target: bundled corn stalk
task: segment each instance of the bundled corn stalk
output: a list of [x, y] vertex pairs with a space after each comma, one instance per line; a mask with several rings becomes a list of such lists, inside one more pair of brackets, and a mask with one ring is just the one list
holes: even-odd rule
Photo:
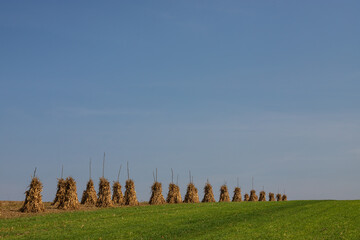
[[222, 185], [220, 191], [220, 195], [219, 202], [230, 202], [230, 199], [227, 187], [224, 183], [224, 185]]
[[168, 202], [166, 203], [182, 203], [182, 200], [179, 186], [173, 183], [169, 184], [169, 189], [166, 201]]
[[246, 193], [244, 196], [244, 201], [249, 201], [249, 199], [250, 199], [248, 194]]
[[164, 204], [165, 202], [165, 200], [162, 193], [162, 187], [161, 183], [155, 181], [151, 188], [152, 192], [151, 199], [150, 197], [149, 204], [154, 205]]
[[77, 195], [77, 191], [76, 184], [75, 180], [72, 177], [68, 177], [65, 181], [66, 182], [65, 187], [65, 197], [60, 202], [58, 206], [59, 209], [65, 209], [63, 210], [70, 209], [78, 209], [79, 207], [79, 203]]
[[282, 196], [279, 192], [276, 196], [277, 201], [282, 201]]
[[120, 177], [120, 176], [122, 165], [120, 165], [119, 172], [118, 171], [117, 182], [116, 180], [113, 184], [113, 193], [112, 200], [114, 204], [121, 205], [125, 204], [125, 200], [121, 189], [122, 187], [119, 181]]
[[119, 181], [115, 181], [117, 182], [114, 182], [113, 187], [113, 193], [112, 200], [114, 204], [123, 205], [125, 202], [123, 194], [121, 190], [121, 185]]
[[62, 202], [63, 202], [65, 197], [66, 182], [63, 178], [59, 178], [61, 179], [58, 179], [57, 190], [55, 198], [52, 203], [52, 205], [59, 205], [61, 201]]
[[262, 191], [260, 192], [259, 201], [266, 201], [266, 195], [265, 191]]
[[82, 199], [81, 200], [81, 204], [88, 205], [95, 205], [97, 201], [97, 194], [95, 190], [93, 181], [94, 180], [90, 179], [87, 184], [86, 188], [87, 189], [83, 191]]
[[207, 182], [204, 188], [204, 196], [202, 202], [216, 202], [214, 196], [212, 187], [210, 183], [208, 182]]
[[176, 184], [175, 185], [173, 181], [174, 179], [173, 169], [171, 169], [172, 176], [172, 180], [170, 184], [168, 189], [169, 189], [166, 201], [168, 203], [182, 203], [182, 200], [179, 186], [178, 185], [178, 179]]
[[30, 189], [25, 192], [26, 197], [23, 205], [20, 210], [22, 212], [43, 212], [44, 210], [44, 205], [43, 205], [41, 193], [42, 189], [42, 184], [38, 178], [37, 177], [33, 177], [30, 184], [29, 188]]
[[184, 203], [199, 203], [198, 191], [196, 187], [195, 187], [193, 183], [189, 183], [187, 187], [187, 191], [185, 196]]
[[250, 193], [250, 197], [249, 201], [258, 201], [258, 196], [256, 195], [256, 191], [255, 190], [251, 190]]
[[282, 197], [282, 201], [287, 201], [287, 195], [285, 193]]
[[81, 200], [81, 204], [86, 205], [95, 205], [97, 201], [97, 193], [96, 193], [93, 181], [91, 178], [91, 159], [90, 157], [89, 166], [89, 180], [86, 187], [86, 190], [83, 191], [82, 199]]
[[125, 189], [126, 187], [125, 194], [125, 205], [129, 205], [131, 206], [138, 205], [138, 201], [136, 195], [135, 186], [133, 180], [129, 179], [126, 182]]
[[274, 194], [275, 193], [269, 192], [269, 201], [276, 201]]
[[110, 184], [108, 180], [103, 177], [100, 178], [99, 187], [98, 198], [96, 203], [96, 207], [110, 207], [114, 204], [112, 204], [111, 195]]
[[241, 202], [242, 200], [241, 191], [240, 187], [236, 187], [234, 191], [234, 193], [233, 197], [232, 202]]

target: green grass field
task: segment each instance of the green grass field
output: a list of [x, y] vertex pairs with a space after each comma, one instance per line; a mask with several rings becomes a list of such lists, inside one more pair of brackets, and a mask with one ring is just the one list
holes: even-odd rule
[[102, 209], [91, 211], [66, 212], [34, 216], [5, 219], [0, 219], [0, 239], [7, 239], [259, 239], [360, 239], [360, 201], [291, 201], [287, 202], [254, 202], [199, 204], [187, 204], [114, 208]]

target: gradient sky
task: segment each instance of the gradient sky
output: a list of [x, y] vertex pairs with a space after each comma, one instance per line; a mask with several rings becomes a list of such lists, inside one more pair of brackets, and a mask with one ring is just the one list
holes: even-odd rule
[[[107, 153], [105, 175], [111, 182], [116, 179], [119, 166], [129, 161], [131, 176], [135, 182], [139, 200], [149, 200], [153, 169], [157, 168], [166, 195], [171, 167], [179, 177], [180, 188], [184, 196], [190, 168], [201, 197], [206, 178], [212, 183], [217, 199], [220, 187], [225, 181], [232, 192], [238, 176], [243, 193], [250, 191], [252, 176], [256, 191], [286, 191], [289, 199], [360, 199], [360, 1], [269, 1], [20, 1], [0, 1], [0, 200], [22, 200], [34, 169], [44, 185], [43, 195], [45, 202], [54, 199], [57, 180], [64, 164], [64, 176], [73, 176], [77, 182], [79, 198], [88, 179], [88, 161], [91, 156], [93, 163], [93, 178], [97, 181], [101, 174], [103, 152]], [[127, 178], [122, 170], [121, 183]]]

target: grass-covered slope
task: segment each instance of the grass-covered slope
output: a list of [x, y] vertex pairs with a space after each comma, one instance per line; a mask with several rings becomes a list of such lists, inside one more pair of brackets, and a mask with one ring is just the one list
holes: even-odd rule
[[25, 217], [6, 219], [0, 219], [0, 239], [117, 239], [360, 239], [360, 201], [291, 201], [287, 202], [257, 202], [194, 204], [184, 204], [101, 209], [92, 211], [86, 211], [68, 212], [31, 217]]

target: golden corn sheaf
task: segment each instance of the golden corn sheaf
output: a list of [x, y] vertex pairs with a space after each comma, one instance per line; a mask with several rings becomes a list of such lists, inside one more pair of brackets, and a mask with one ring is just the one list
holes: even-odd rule
[[256, 191], [255, 190], [251, 190], [250, 193], [249, 201], [258, 201], [258, 196], [256, 195]]
[[65, 196], [61, 200], [59, 203], [58, 208], [66, 210], [67, 209], [78, 209], [79, 207], [79, 203], [77, 193], [76, 181], [71, 177], [69, 177], [64, 181], [66, 182], [65, 187]]
[[216, 202], [216, 200], [215, 200], [212, 187], [210, 183], [206, 183], [205, 187], [204, 188], [204, 196], [202, 202]]
[[94, 184], [92, 179], [90, 179], [87, 184], [86, 188], [87, 189], [83, 191], [82, 199], [81, 200], [81, 204], [88, 205], [95, 205], [97, 201], [97, 194], [95, 189]]
[[259, 197], [259, 201], [266, 201], [266, 195], [265, 191], [261, 191]]
[[162, 191], [162, 184], [158, 182], [154, 182], [154, 183], [151, 188], [152, 192], [152, 194], [149, 201], [149, 204], [153, 205], [157, 205], [166, 203], [166, 202], [163, 196]]
[[269, 201], [276, 201], [274, 194], [275, 193], [269, 192], [269, 196], [268, 194]]
[[112, 199], [113, 203], [119, 205], [123, 205], [125, 202], [123, 194], [121, 188], [122, 188], [120, 183], [117, 180], [115, 183], [114, 181], [113, 188], [113, 194]]
[[61, 179], [58, 179], [57, 187], [57, 191], [55, 197], [55, 198], [52, 203], [52, 205], [57, 205], [57, 207], [60, 203], [60, 202], [64, 201], [66, 188], [66, 182], [63, 178], [59, 178]]
[[38, 178], [37, 177], [33, 177], [30, 184], [29, 188], [30, 189], [25, 192], [25, 200], [23, 205], [20, 210], [22, 212], [43, 212], [44, 210], [44, 205], [42, 201], [42, 194], [41, 196], [42, 188], [42, 184]]
[[189, 183], [188, 185], [186, 194], [184, 199], [184, 203], [199, 203], [198, 191], [196, 187], [195, 187], [193, 183]]
[[109, 207], [113, 206], [113, 205], [111, 197], [111, 193], [110, 184], [108, 180], [102, 177], [103, 178], [100, 178], [99, 186], [98, 197], [96, 204], [96, 207]]
[[236, 187], [234, 191], [234, 193], [233, 197], [232, 202], [240, 202], [242, 201], [241, 190], [239, 187]]
[[249, 201], [249, 195], [246, 193], [244, 196], [244, 201]]
[[125, 197], [124, 195], [125, 201], [125, 205], [134, 206], [139, 204], [136, 196], [135, 185], [133, 181], [134, 180], [129, 179], [126, 181], [125, 188]]
[[220, 189], [220, 195], [219, 202], [230, 202], [230, 199], [227, 186], [226, 185], [222, 185]]
[[180, 194], [180, 189], [176, 184], [172, 183], [169, 184], [169, 189], [166, 201], [168, 203], [182, 203], [181, 192]]

